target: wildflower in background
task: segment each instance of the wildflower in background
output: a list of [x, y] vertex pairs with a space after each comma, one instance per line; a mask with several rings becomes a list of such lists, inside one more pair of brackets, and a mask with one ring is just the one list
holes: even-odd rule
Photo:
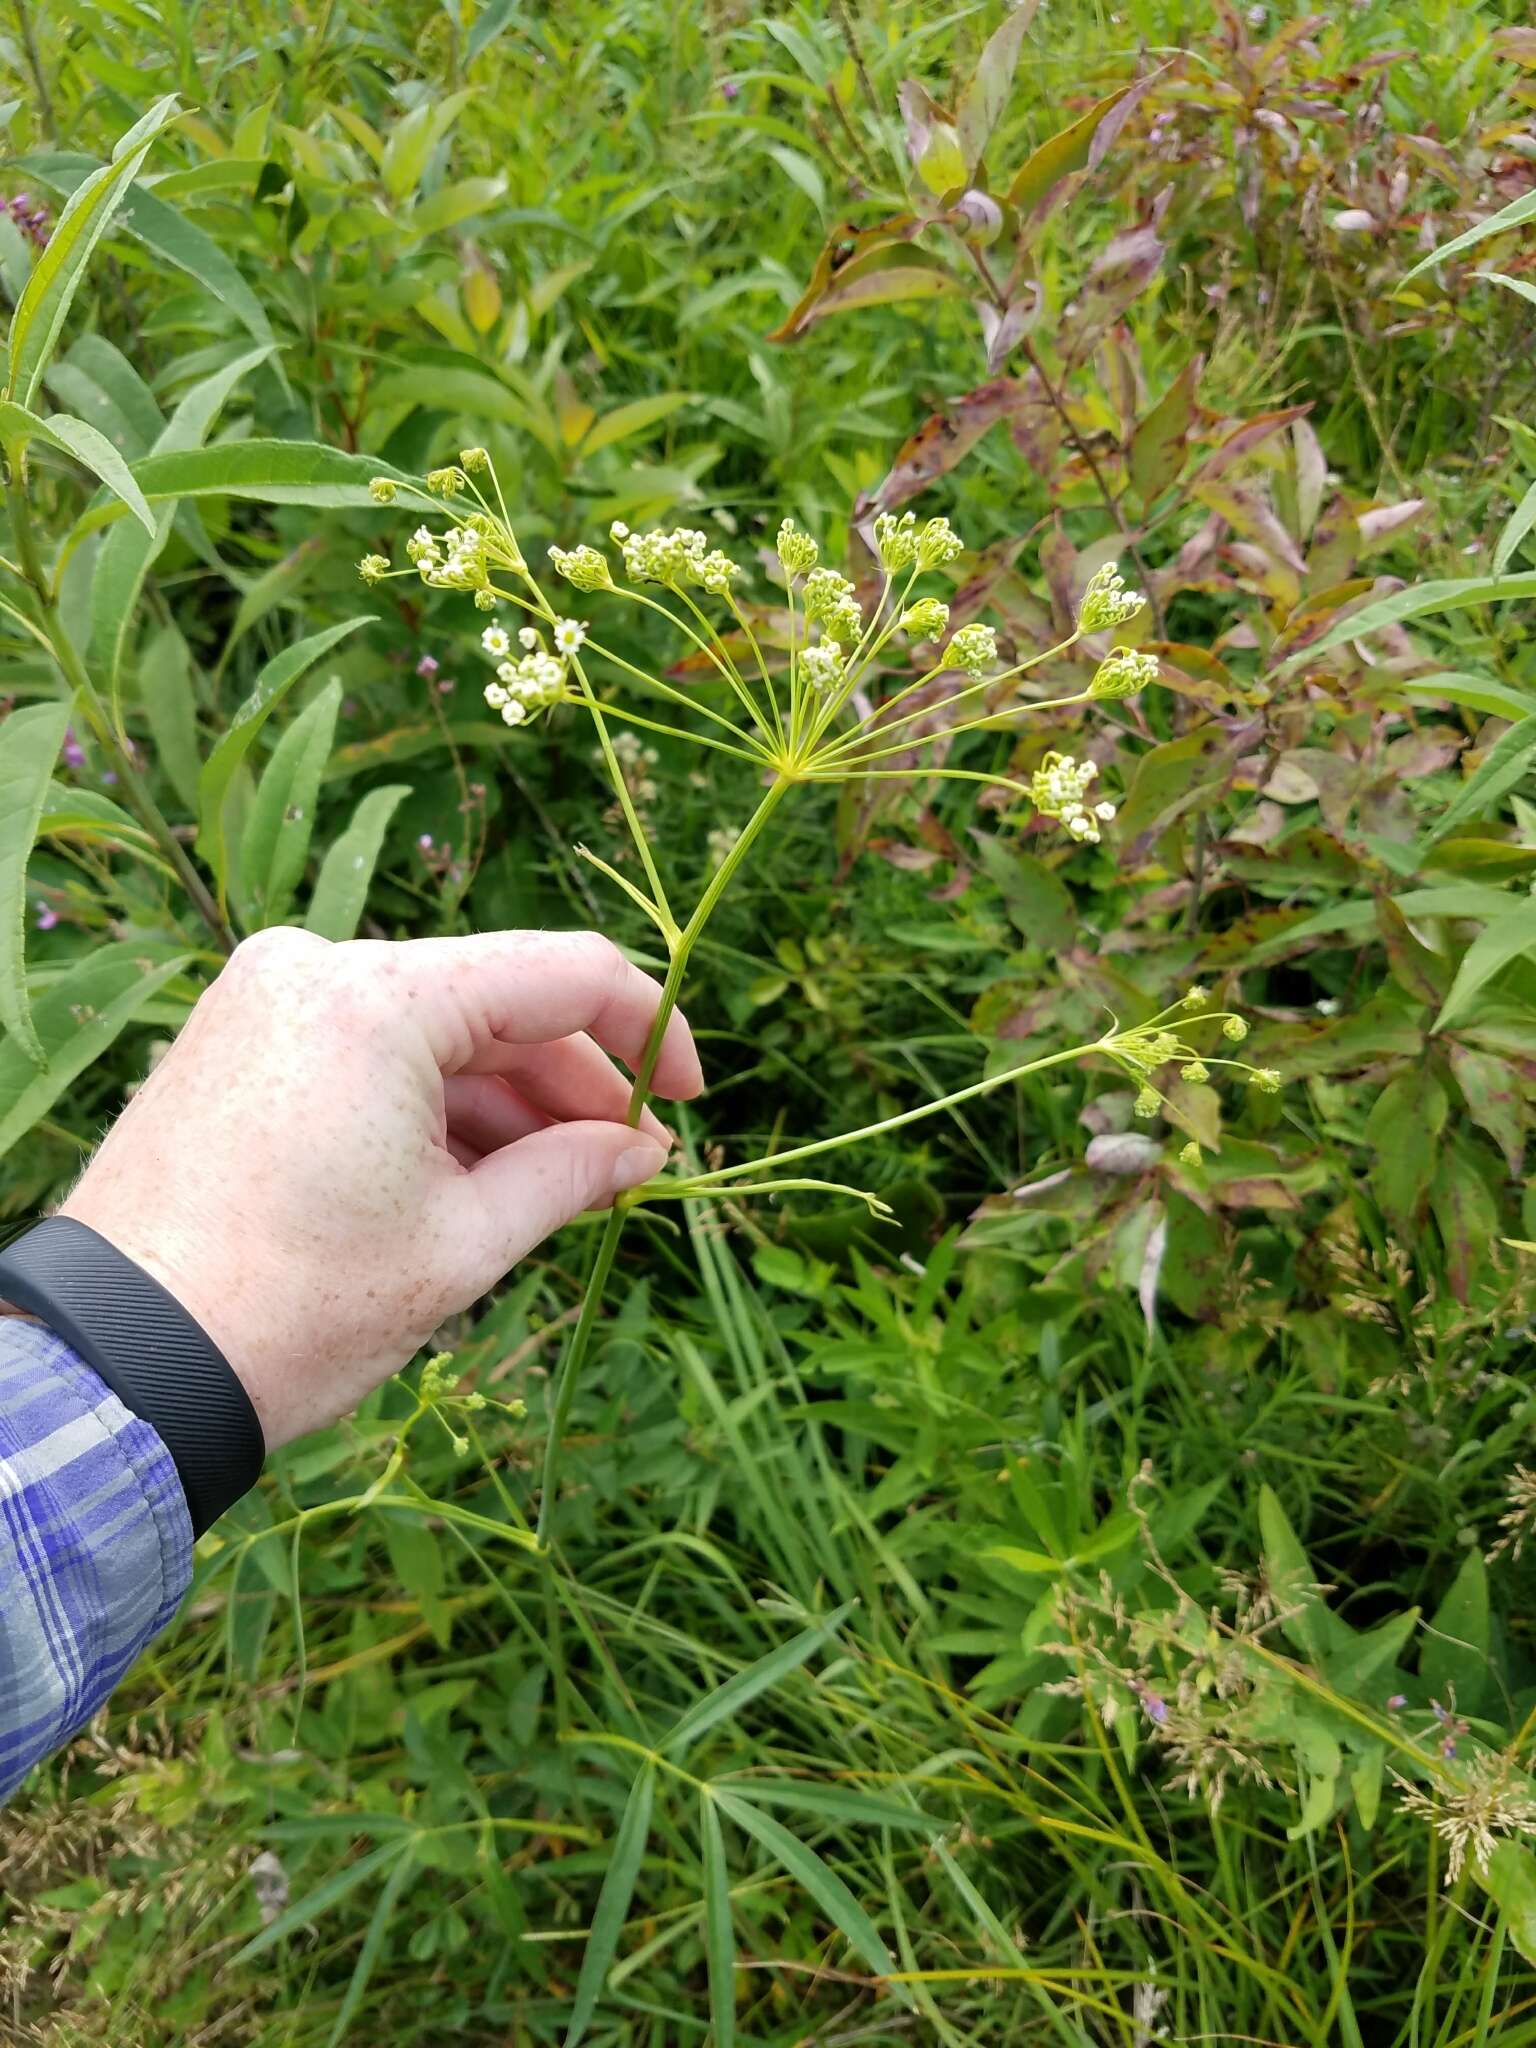
[[59, 912], [46, 902], [38, 905], [35, 921], [35, 927], [38, 931], [45, 932], [54, 929], [60, 921]]
[[713, 866], [718, 867], [734, 849], [741, 836], [739, 828], [717, 827], [711, 829], [706, 838], [706, 848]]
[[731, 79], [723, 80], [720, 87], [722, 97], [729, 101], [735, 99], [739, 94], [741, 88], [737, 82]]
[[439, 662], [430, 654], [423, 654], [419, 659], [416, 665], [415, 672], [418, 676], [430, 681], [438, 675], [440, 666]]
[[972, 623], [958, 629], [951, 639], [945, 651], [947, 662], [974, 676], [980, 675], [997, 661], [997, 638], [994, 629], [982, 623]]
[[898, 619], [898, 629], [918, 640], [937, 640], [944, 630], [949, 616], [949, 606], [938, 599], [927, 597], [919, 600], [907, 608]]
[[22, 192], [4, 203], [4, 209], [17, 227], [38, 248], [46, 247], [51, 231], [51, 221], [47, 207], [40, 203], [34, 203], [30, 194]]
[[1088, 694], [1090, 698], [1104, 700], [1128, 698], [1159, 680], [1160, 667], [1157, 657], [1127, 648], [1117, 648], [1112, 651], [1099, 666], [1089, 685]]
[[85, 766], [85, 755], [72, 727], [67, 727], [65, 733], [60, 756], [70, 769], [79, 770]]
[[1078, 614], [1079, 629], [1084, 635], [1105, 631], [1122, 624], [1139, 613], [1146, 601], [1143, 594], [1127, 589], [1116, 565], [1108, 563], [1097, 571], [1088, 583]]

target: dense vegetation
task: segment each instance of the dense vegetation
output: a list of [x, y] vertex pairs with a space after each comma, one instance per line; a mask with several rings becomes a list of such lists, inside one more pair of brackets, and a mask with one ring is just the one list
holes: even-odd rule
[[[483, 704], [479, 619], [462, 593], [356, 573], [410, 530], [368, 487], [490, 450], [528, 559], [651, 524], [697, 526], [751, 569], [747, 616], [781, 649], [772, 542], [788, 515], [862, 585], [877, 512], [948, 516], [968, 546], [934, 586], [1022, 663], [1064, 639], [1090, 573], [1113, 559], [1150, 600], [1133, 633], [1160, 680], [1133, 697], [1021, 715], [1089, 683], [1078, 648], [983, 700], [996, 719], [882, 781], [797, 791], [752, 850], [695, 950], [683, 996], [717, 1082], [682, 1129], [701, 1167], [875, 1123], [1211, 990], [1281, 1092], [1167, 1075], [1158, 1119], [1104, 1057], [1035, 1072], [834, 1159], [891, 1214], [833, 1194], [693, 1201], [631, 1222], [542, 1488], [553, 1386], [597, 1235], [577, 1225], [346, 1426], [291, 1447], [203, 1545], [187, 1610], [92, 1729], [4, 1817], [0, 1989], [18, 2043], [977, 2043], [1228, 2039], [1438, 2048], [1536, 2037], [1536, 1660], [1524, 1544], [1536, 1538], [1526, 1140], [1536, 1088], [1536, 659], [1522, 624], [1536, 589], [1536, 36], [1515, 0], [1369, 0], [1325, 14], [1207, 0], [962, 7], [570, 5], [17, 0], [0, 48], [11, 77], [0, 286], [14, 314], [1, 426], [10, 486], [0, 582], [0, 1211], [24, 1216], [55, 1196], [240, 935], [285, 920], [337, 937], [598, 924], [654, 969], [666, 959], [580, 706], [510, 727]], [[637, 730], [621, 758], [671, 892], [691, 904], [753, 805], [755, 770]], [[1094, 844], [1016, 802], [1050, 750], [1093, 759], [1120, 812]], [[704, 660], [639, 612], [602, 620], [629, 662], [708, 702]]]

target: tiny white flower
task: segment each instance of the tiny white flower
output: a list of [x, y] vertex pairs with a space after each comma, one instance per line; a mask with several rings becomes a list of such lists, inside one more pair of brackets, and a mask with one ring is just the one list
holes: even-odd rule
[[482, 634], [482, 647], [485, 653], [494, 660], [500, 661], [510, 653], [511, 642], [508, 634], [504, 628], [498, 625], [486, 627]]
[[540, 636], [537, 630], [531, 626], [526, 625], [519, 629], [517, 636], [519, 643], [525, 651], [531, 652], [538, 648], [541, 643]]
[[1116, 817], [1116, 806], [1108, 802], [1102, 802], [1094, 807], [1094, 815], [1103, 822], [1111, 822]]
[[557, 619], [553, 629], [552, 637], [556, 651], [567, 658], [574, 655], [584, 643], [587, 631], [586, 622], [568, 618]]

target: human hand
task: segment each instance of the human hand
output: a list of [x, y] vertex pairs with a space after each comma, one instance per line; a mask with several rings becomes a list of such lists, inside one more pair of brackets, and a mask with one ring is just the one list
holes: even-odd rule
[[[659, 987], [597, 934], [520, 932], [475, 937], [335, 944], [287, 927], [244, 941], [109, 1134], [60, 1212], [91, 1227], [161, 1282], [221, 1349], [253, 1400], [269, 1450], [337, 1418], [413, 1355], [448, 1316], [467, 1307], [553, 1229], [656, 1174], [670, 1141], [648, 1111], [637, 1130], [624, 1123], [631, 1087], [605, 1053], [637, 1065], [658, 1004]], [[703, 1086], [689, 1027], [672, 1016], [652, 1083], [660, 1094], [685, 1099]]]

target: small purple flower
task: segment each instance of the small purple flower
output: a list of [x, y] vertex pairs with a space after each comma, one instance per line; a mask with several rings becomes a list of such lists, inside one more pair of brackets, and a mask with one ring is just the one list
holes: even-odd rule
[[115, 785], [118, 780], [116, 772], [110, 769], [103, 771], [100, 779], [104, 785]]
[[1394, 1712], [1401, 1710], [1407, 1703], [1407, 1697], [1399, 1692], [1390, 1697], [1386, 1703], [1387, 1710]]
[[1148, 1687], [1144, 1685], [1138, 1688], [1141, 1704], [1149, 1719], [1157, 1725], [1163, 1725], [1167, 1721], [1169, 1709], [1166, 1700]]
[[1457, 1742], [1453, 1736], [1447, 1736], [1441, 1746], [1441, 1754], [1444, 1759], [1449, 1760], [1455, 1759], [1457, 1755]]
[[740, 84], [731, 79], [723, 81], [720, 88], [722, 96], [728, 101], [733, 100], [740, 94]]
[[421, 677], [430, 680], [437, 676], [440, 666], [439, 662], [429, 654], [423, 654], [416, 665], [416, 674]]
[[40, 931], [49, 931], [56, 927], [60, 921], [58, 913], [51, 905], [44, 903], [38, 907], [35, 923], [36, 929]]
[[62, 757], [67, 766], [76, 771], [85, 765], [85, 755], [71, 727], [66, 729], [62, 749]]
[[434, 844], [432, 836], [429, 832], [424, 832], [419, 836], [418, 845], [423, 852], [430, 853]]
[[445, 696], [452, 694], [456, 687], [455, 679], [445, 678], [437, 683], [438, 694]]

